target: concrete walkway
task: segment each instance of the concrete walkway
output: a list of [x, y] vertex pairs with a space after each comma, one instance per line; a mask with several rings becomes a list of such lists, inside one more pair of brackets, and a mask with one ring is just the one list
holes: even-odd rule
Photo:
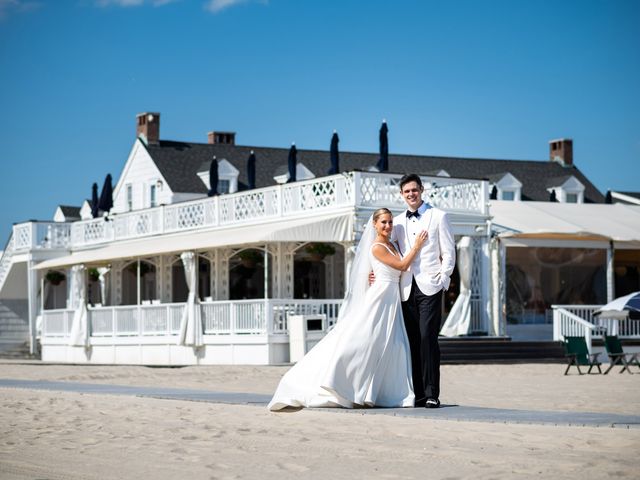
[[[313, 409], [317, 411], [346, 414], [389, 415], [393, 416], [458, 421], [513, 424], [525, 424], [622, 428], [640, 428], [640, 415], [623, 415], [612, 413], [601, 413], [504, 409], [442, 404], [441, 409], [407, 408], [388, 409], [390, 408], [334, 409]], [[248, 393], [217, 392], [202, 390], [156, 387], [147, 387], [81, 383], [77, 382], [58, 382], [0, 379], [0, 388], [14, 388], [110, 395], [121, 395], [189, 401], [196, 401], [223, 404], [266, 406], [271, 397], [267, 395]]]

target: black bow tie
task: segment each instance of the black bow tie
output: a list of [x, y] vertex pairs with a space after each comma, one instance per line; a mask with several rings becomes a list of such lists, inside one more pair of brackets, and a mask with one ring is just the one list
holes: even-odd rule
[[421, 215], [420, 214], [418, 211], [415, 211], [413, 212], [409, 210], [407, 210], [406, 215], [407, 218], [416, 217], [416, 219], [419, 219]]

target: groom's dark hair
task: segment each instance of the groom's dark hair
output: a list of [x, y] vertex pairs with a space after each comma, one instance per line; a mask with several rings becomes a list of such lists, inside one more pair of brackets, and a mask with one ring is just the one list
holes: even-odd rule
[[405, 184], [412, 182], [416, 182], [418, 186], [422, 188], [423, 186], [422, 182], [418, 174], [413, 173], [411, 174], [407, 174], [403, 176], [400, 180], [400, 190], [402, 190]]

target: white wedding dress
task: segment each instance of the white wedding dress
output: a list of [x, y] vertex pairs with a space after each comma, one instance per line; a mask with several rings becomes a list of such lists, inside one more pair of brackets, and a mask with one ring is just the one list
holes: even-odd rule
[[362, 298], [352, 299], [348, 317], [341, 316], [334, 328], [295, 365], [284, 375], [268, 407], [272, 412], [288, 407], [342, 407], [347, 408], [370, 407], [414, 407], [414, 398], [409, 345], [403, 319], [400, 301], [399, 282], [400, 272], [377, 260], [371, 252], [371, 246], [367, 245], [367, 262], [374, 271], [375, 283], [363, 290]]

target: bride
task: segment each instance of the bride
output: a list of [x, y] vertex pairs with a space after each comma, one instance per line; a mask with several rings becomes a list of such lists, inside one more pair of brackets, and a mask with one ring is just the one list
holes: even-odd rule
[[[382, 208], [375, 211], [363, 232], [350, 273], [351, 284], [339, 313], [338, 321], [334, 328], [295, 365], [282, 378], [268, 408], [274, 412], [288, 407], [337, 407], [352, 408], [377, 406], [382, 407], [414, 407], [410, 351], [400, 304], [399, 279], [401, 271], [407, 270], [427, 237], [427, 232], [421, 232], [410, 251], [403, 257], [390, 240], [393, 229], [393, 217], [390, 210]], [[375, 282], [370, 287], [368, 279], [371, 269], [375, 275]]]

